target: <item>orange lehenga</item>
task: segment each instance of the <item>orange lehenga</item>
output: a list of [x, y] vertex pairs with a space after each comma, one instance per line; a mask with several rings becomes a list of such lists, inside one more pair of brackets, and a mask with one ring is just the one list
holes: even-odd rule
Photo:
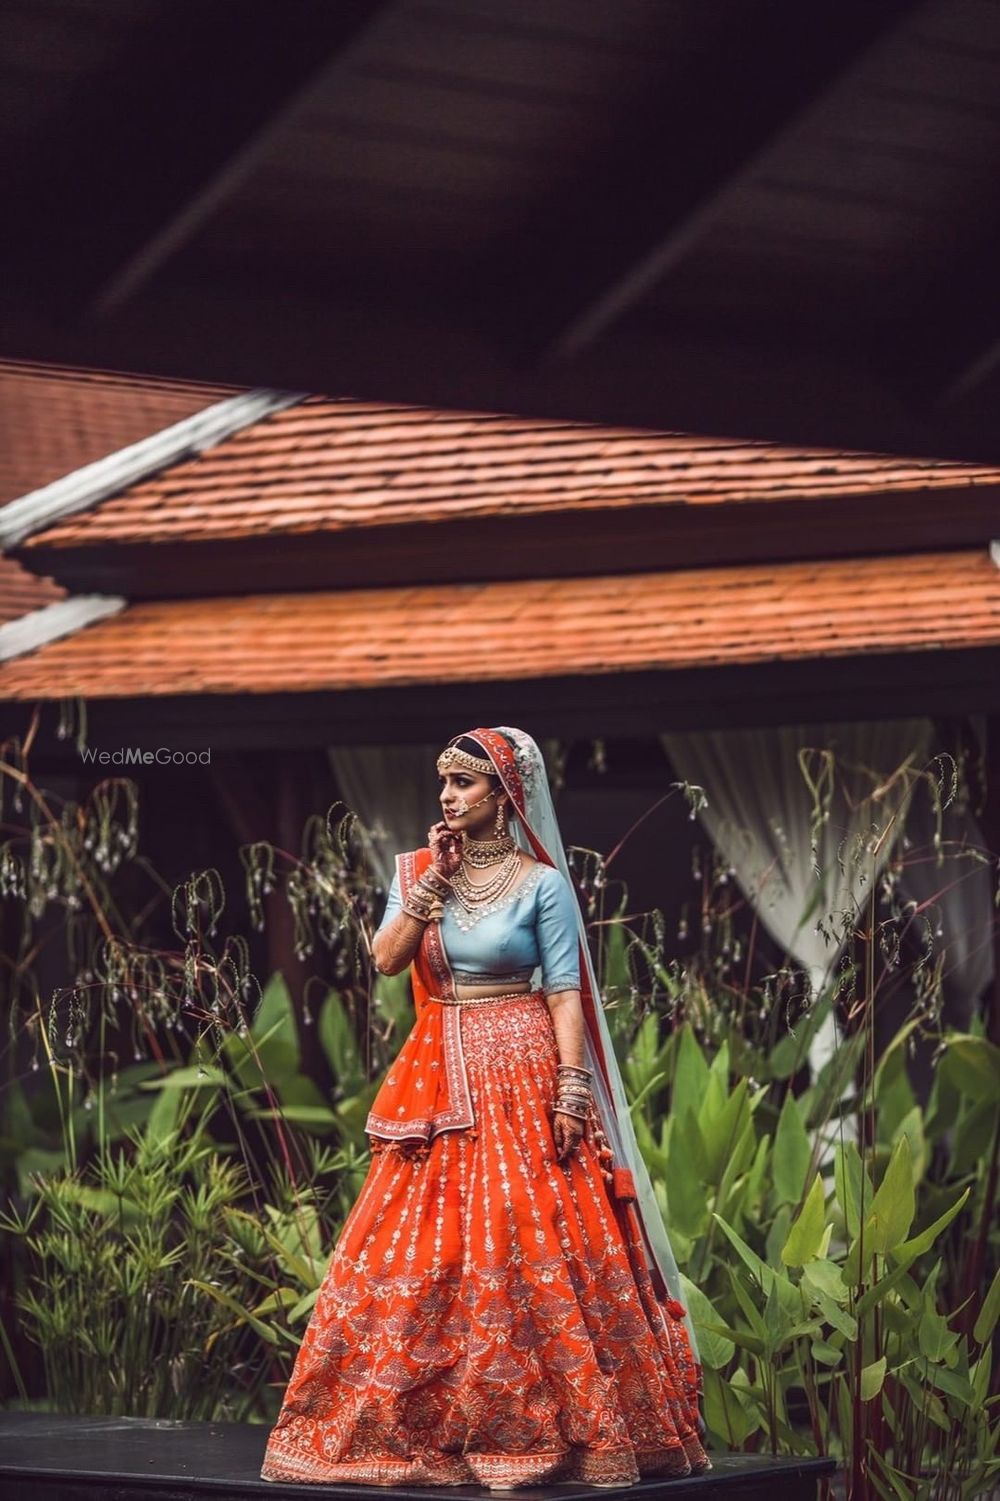
[[[268, 1443], [262, 1475], [272, 1481], [514, 1486], [560, 1481], [625, 1484], [649, 1475], [678, 1476], [712, 1468], [698, 1435], [701, 1368], [693, 1357], [680, 1303], [658, 1300], [644, 1259], [627, 1170], [613, 1167], [595, 1116], [574, 1155], [557, 1161], [551, 1124], [559, 1052], [545, 993], [458, 1005], [437, 924], [430, 923], [412, 969], [417, 1020], [376, 1097], [368, 1122], [373, 1156], [367, 1179], [342, 1231]], [[432, 857], [423, 849], [399, 858], [405, 889]]]

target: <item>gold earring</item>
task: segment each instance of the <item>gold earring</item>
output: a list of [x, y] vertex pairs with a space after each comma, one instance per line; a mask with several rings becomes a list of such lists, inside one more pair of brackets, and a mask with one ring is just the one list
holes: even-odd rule
[[504, 806], [504, 800], [498, 798], [494, 833], [497, 837], [501, 836], [505, 831]]

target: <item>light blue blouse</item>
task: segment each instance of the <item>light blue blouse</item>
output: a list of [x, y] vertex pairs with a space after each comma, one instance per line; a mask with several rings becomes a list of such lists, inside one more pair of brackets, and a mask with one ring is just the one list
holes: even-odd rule
[[[580, 988], [580, 976], [576, 898], [566, 878], [556, 868], [540, 863], [531, 870], [499, 909], [484, 916], [466, 930], [459, 926], [456, 916], [457, 901], [452, 895], [446, 900], [441, 925], [441, 938], [451, 967], [468, 973], [497, 975], [516, 971], [541, 969], [541, 987], [547, 993]], [[379, 931], [386, 926], [401, 909], [398, 871], [393, 877]]]

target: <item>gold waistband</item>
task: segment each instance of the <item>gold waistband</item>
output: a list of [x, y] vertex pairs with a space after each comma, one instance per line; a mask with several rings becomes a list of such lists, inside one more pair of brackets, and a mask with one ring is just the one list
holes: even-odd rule
[[544, 999], [545, 995], [543, 989], [533, 991], [521, 991], [466, 998], [429, 996], [428, 1000], [439, 1002], [440, 1004], [469, 1006], [498, 1003], [536, 998]]

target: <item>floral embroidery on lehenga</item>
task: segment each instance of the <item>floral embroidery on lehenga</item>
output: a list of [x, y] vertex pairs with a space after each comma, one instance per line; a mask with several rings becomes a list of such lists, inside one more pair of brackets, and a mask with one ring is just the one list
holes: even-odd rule
[[441, 1132], [429, 1142], [374, 1141], [371, 1169], [339, 1239], [267, 1447], [262, 1475], [269, 1480], [428, 1484], [634, 1481], [644, 1475], [681, 1475], [711, 1467], [696, 1430], [701, 1371], [693, 1359], [679, 1304], [662, 1309], [640, 1254], [635, 1220], [616, 1216], [592, 1141], [586, 1139], [565, 1164], [556, 1159], [551, 1124], [558, 1055], [549, 1009], [538, 993], [494, 1006], [458, 1008], [475, 1126]]

